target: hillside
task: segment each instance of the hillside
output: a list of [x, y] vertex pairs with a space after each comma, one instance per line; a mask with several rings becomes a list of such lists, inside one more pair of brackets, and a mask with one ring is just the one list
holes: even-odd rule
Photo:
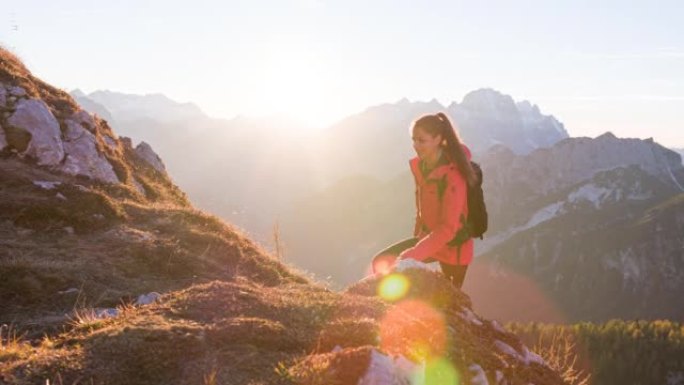
[[0, 49], [0, 277], [0, 325], [0, 383], [17, 384], [161, 384], [404, 384], [421, 376], [428, 383], [458, 380], [465, 384], [563, 384], [562, 378], [510, 333], [473, 313], [469, 298], [433, 273], [412, 268], [386, 277], [369, 278], [340, 293], [330, 291], [274, 259], [230, 225], [193, 208], [164, 171], [164, 164], [144, 142], [134, 147], [129, 139], [117, 137], [105, 121], [84, 112], [69, 95], [35, 78], [12, 53]]

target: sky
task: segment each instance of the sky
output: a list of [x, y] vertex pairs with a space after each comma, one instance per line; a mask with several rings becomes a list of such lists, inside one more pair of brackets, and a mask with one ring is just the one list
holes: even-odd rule
[[609, 130], [620, 137], [652, 138], [669, 147], [684, 147], [684, 22], [684, 4], [680, 1], [600, 1], [596, 0], [516, 1], [321, 0], [159, 1], [26, 0], [11, 2], [0, 7], [0, 43], [17, 54], [37, 77], [66, 90], [77, 88], [87, 92], [103, 89], [135, 94], [162, 93], [179, 102], [194, 102], [213, 117], [289, 115], [312, 126], [323, 127], [372, 105], [395, 102], [405, 97], [413, 101], [461, 102], [467, 92], [486, 87], [538, 105], [544, 114], [551, 114], [563, 122], [571, 136], [597, 136]]

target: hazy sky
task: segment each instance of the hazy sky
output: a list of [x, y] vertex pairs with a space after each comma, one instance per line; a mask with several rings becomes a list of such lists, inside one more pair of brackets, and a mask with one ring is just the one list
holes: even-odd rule
[[374, 104], [397, 101], [403, 97], [426, 101], [436, 97], [441, 103], [460, 102], [467, 91], [490, 86], [519, 100], [528, 99], [563, 122], [572, 136], [595, 136], [609, 130], [622, 137], [653, 137], [664, 145], [684, 147], [684, 1], [545, 1], [465, 1], [343, 0], [145, 1], [39, 0], [5, 1], [0, 10], [0, 41], [20, 56], [34, 73], [53, 85], [69, 90], [77, 87], [87, 92], [102, 89], [141, 94], [159, 92], [179, 101], [194, 101], [210, 115], [230, 118], [237, 114], [258, 115], [286, 112], [312, 124], [323, 125]]

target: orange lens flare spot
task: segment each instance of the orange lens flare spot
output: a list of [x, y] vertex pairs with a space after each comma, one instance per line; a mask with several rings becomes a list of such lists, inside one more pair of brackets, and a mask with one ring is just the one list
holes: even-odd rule
[[403, 274], [391, 274], [383, 278], [378, 287], [378, 295], [384, 299], [391, 301], [395, 301], [404, 297], [410, 288], [410, 282]]
[[401, 354], [415, 362], [425, 360], [430, 360], [444, 355], [446, 351], [447, 339], [446, 323], [442, 314], [426, 303], [416, 300], [406, 300], [397, 304], [387, 311], [380, 323], [380, 346], [382, 350], [393, 355]]
[[378, 274], [385, 275], [390, 274], [396, 262], [396, 256], [392, 255], [382, 255], [375, 258], [372, 263], [372, 267], [373, 273]]

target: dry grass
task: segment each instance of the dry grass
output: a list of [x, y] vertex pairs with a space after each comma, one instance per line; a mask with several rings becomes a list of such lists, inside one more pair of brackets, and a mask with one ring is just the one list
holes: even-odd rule
[[583, 371], [579, 369], [577, 346], [572, 336], [561, 329], [560, 331], [545, 339], [544, 335], [540, 333], [538, 341], [532, 351], [536, 351], [553, 370], [557, 372], [568, 385], [589, 385], [591, 376]]
[[53, 114], [59, 119], [72, 114], [80, 108], [69, 94], [48, 84], [33, 76], [20, 59], [16, 55], [5, 48], [0, 47], [0, 82], [10, 85], [22, 87], [30, 97], [43, 99], [47, 104]]
[[284, 261], [284, 249], [285, 251], [284, 245], [280, 231], [280, 226], [278, 221], [276, 221], [273, 227], [273, 238], [274, 250], [275, 258], [280, 261]]
[[0, 363], [8, 361], [22, 360], [29, 356], [34, 351], [30, 344], [22, 339], [22, 337], [17, 335], [17, 331], [13, 325], [4, 325], [0, 325]]

